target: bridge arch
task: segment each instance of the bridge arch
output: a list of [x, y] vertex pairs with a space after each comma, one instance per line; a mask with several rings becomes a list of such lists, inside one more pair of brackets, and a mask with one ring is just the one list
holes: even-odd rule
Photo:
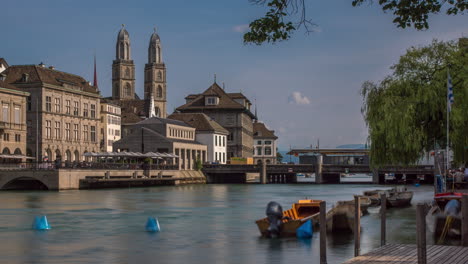
[[3, 190], [49, 190], [50, 188], [47, 184], [38, 179], [34, 177], [22, 176], [18, 176], [20, 177], [13, 177], [4, 181], [0, 181], [0, 189]]

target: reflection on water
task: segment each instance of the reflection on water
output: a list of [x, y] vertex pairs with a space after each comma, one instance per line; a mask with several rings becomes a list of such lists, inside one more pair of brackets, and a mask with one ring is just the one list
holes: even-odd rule
[[[368, 185], [308, 185], [196, 185], [172, 187], [53, 192], [0, 192], [0, 234], [2, 263], [191, 263], [285, 263], [296, 262], [319, 263], [319, 236], [316, 232], [311, 239], [299, 240], [295, 238], [277, 239], [261, 239], [254, 221], [264, 216], [266, 204], [274, 199], [287, 209], [295, 200], [306, 197], [326, 200], [329, 208], [337, 200], [351, 200], [353, 194], [358, 194], [377, 187]], [[419, 201], [430, 201], [432, 193], [431, 186], [415, 188], [414, 205], [409, 208], [388, 210], [387, 236], [389, 243], [415, 243], [415, 204]], [[353, 234], [328, 234], [328, 263], [339, 263], [352, 257], [354, 251]], [[380, 222], [377, 208], [362, 218], [361, 252], [365, 253], [380, 244]], [[31, 226], [34, 216], [46, 214], [52, 229], [45, 232], [32, 231]], [[158, 217], [163, 232], [157, 233], [146, 233], [144, 228], [148, 216]]]

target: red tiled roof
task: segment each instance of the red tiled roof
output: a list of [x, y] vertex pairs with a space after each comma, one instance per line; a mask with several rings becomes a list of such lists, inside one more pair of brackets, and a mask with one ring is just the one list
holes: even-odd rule
[[205, 114], [201, 113], [174, 113], [167, 117], [169, 118], [182, 121], [186, 123], [200, 131], [209, 131], [216, 132], [224, 134], [229, 134], [229, 132], [219, 124], [215, 121]]

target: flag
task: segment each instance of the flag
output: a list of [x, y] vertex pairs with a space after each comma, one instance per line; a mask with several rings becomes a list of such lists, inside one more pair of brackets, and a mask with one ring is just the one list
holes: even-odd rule
[[447, 86], [447, 102], [448, 110], [450, 113], [452, 105], [454, 102], [453, 88], [452, 81], [451, 77], [449, 72], [448, 71]]

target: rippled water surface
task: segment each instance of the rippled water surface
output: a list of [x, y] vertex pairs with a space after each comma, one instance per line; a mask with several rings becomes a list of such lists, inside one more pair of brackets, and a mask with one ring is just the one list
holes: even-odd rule
[[[191, 185], [187, 186], [100, 190], [89, 190], [54, 192], [0, 192], [0, 263], [319, 263], [319, 236], [316, 232], [311, 240], [299, 240], [295, 238], [269, 240], [261, 238], [254, 221], [264, 216], [266, 204], [272, 200], [279, 202], [287, 210], [294, 201], [302, 198], [325, 199], [329, 207], [338, 200], [351, 200], [353, 194], [359, 194], [363, 191], [378, 188], [371, 185], [298, 185], [253, 185]], [[429, 186], [412, 188], [415, 192], [412, 207], [388, 210], [388, 242], [393, 243], [415, 243], [415, 204], [420, 201], [430, 201], [433, 189]], [[340, 263], [352, 257], [354, 253], [353, 234], [329, 234], [328, 239], [328, 263]], [[380, 222], [377, 208], [371, 208], [370, 214], [362, 217], [362, 253], [367, 252], [380, 244]], [[47, 231], [32, 231], [31, 226], [34, 216], [46, 214], [53, 229]], [[162, 229], [161, 233], [148, 233], [143, 230], [148, 216], [157, 216]]]

